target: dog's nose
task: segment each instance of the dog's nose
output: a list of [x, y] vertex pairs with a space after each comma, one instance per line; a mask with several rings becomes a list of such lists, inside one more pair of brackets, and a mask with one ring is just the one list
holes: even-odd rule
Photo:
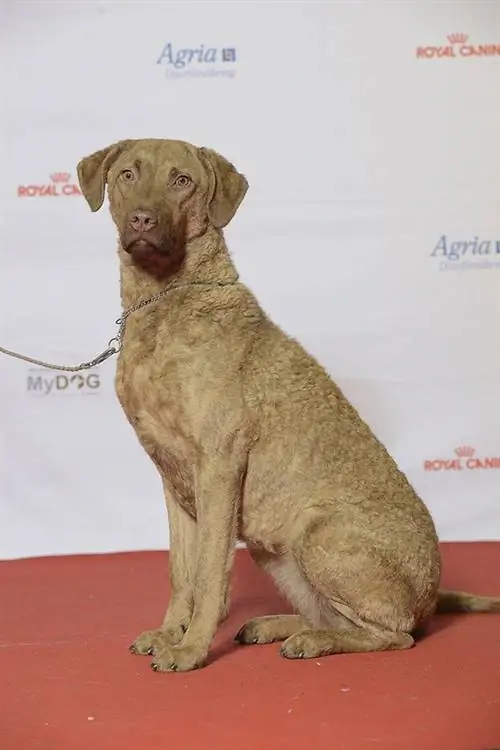
[[131, 213], [129, 220], [129, 224], [134, 231], [141, 232], [146, 232], [157, 226], [157, 219], [155, 215], [152, 211], [140, 210]]

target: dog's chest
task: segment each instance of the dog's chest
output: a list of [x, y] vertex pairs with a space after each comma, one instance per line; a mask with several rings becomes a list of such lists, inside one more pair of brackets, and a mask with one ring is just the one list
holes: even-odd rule
[[119, 401], [142, 446], [154, 462], [178, 499], [189, 513], [194, 513], [193, 499], [193, 476], [192, 467], [195, 461], [196, 447], [190, 433], [188, 420], [183, 408], [182, 390], [175, 362], [162, 361], [161, 368], [153, 355], [149, 355], [138, 347], [136, 350], [124, 350], [118, 362], [115, 385]]

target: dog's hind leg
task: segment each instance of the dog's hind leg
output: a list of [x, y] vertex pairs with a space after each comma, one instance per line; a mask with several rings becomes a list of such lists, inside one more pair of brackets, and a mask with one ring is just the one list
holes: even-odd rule
[[252, 644], [266, 644], [285, 640], [294, 634], [308, 627], [307, 622], [299, 615], [294, 615], [287, 614], [283, 615], [275, 615], [258, 617], [249, 621], [239, 630], [234, 639], [239, 643], [247, 645]]
[[[415, 643], [412, 634], [419, 620], [418, 613], [432, 593], [432, 585], [417, 594], [415, 579], [410, 581], [391, 556], [379, 549], [370, 529], [360, 530], [356, 523], [341, 523], [331, 507], [312, 511], [307, 519], [301, 517], [301, 525], [294, 537], [291, 552], [311, 591], [310, 599], [302, 599], [299, 611], [306, 620], [313, 621], [312, 626], [291, 635], [282, 646], [281, 653], [288, 658], [315, 658], [328, 654], [403, 649], [409, 648]], [[319, 611], [320, 619], [314, 620]], [[315, 608], [309, 609], [312, 601]]]
[[249, 621], [240, 629], [235, 637], [236, 641], [243, 644], [262, 644], [282, 641], [303, 630], [310, 628], [314, 623], [318, 624], [322, 621], [321, 616], [320, 600], [313, 590], [291, 554], [276, 555], [249, 545], [248, 547], [251, 557], [258, 566], [273, 578], [278, 588], [291, 603], [296, 612], [307, 612], [311, 619], [307, 619], [300, 614], [287, 614], [258, 617]]
[[287, 639], [283, 644], [280, 651], [281, 655], [289, 659], [306, 658], [315, 658], [332, 654], [407, 649], [413, 646], [414, 641], [411, 635], [404, 633], [396, 633], [384, 630], [375, 626], [366, 627], [360, 627], [347, 620], [344, 629], [306, 630], [296, 633]]

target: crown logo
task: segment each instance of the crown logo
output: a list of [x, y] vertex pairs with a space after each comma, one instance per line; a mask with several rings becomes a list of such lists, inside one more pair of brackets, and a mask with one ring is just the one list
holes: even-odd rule
[[470, 446], [460, 446], [455, 449], [455, 454], [460, 458], [471, 458], [473, 457], [475, 453], [475, 449]]
[[64, 172], [55, 172], [50, 175], [50, 179], [55, 183], [68, 183], [70, 178], [70, 173]]
[[466, 43], [468, 39], [468, 35], [461, 33], [455, 33], [447, 36], [448, 41], [452, 44], [464, 44]]

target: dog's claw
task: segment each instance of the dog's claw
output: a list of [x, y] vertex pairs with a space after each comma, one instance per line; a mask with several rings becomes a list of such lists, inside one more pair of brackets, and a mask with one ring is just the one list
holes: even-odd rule
[[256, 645], [260, 642], [257, 636], [253, 638], [249, 639], [248, 637], [245, 637], [245, 633], [247, 630], [247, 625], [243, 625], [234, 637], [233, 641], [242, 645]]
[[306, 658], [305, 655], [306, 654], [302, 651], [298, 652], [297, 653], [292, 655], [288, 651], [285, 646], [285, 644], [283, 644], [283, 645], [280, 649], [280, 655], [288, 659], [302, 659]]
[[234, 637], [233, 641], [241, 644], [245, 643], [243, 639], [244, 625], [236, 634]]
[[148, 649], [147, 653], [148, 655], [152, 655], [154, 654], [154, 650], [153, 647], [152, 647]]
[[165, 671], [172, 672], [176, 672], [177, 670], [177, 666], [175, 663], [169, 664], [167, 668], [162, 670], [158, 664], [153, 662], [150, 667], [156, 672]]

